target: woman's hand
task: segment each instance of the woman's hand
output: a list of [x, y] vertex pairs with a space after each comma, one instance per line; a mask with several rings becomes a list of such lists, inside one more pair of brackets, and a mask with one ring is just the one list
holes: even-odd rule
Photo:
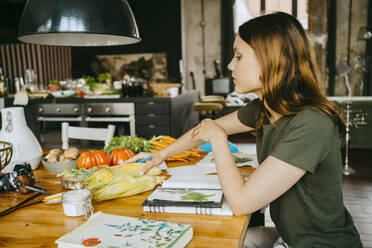
[[192, 139], [193, 141], [197, 140], [201, 140], [205, 142], [210, 142], [212, 138], [216, 137], [222, 134], [222, 135], [226, 135], [225, 130], [213, 120], [211, 119], [205, 119], [197, 126], [193, 129], [192, 134]]
[[142, 172], [144, 174], [154, 166], [156, 166], [163, 162], [166, 158], [161, 152], [151, 153], [142, 152], [137, 154], [131, 158], [127, 160], [126, 160], [124, 164], [133, 163], [137, 161], [148, 157], [152, 157], [151, 159], [146, 161]]

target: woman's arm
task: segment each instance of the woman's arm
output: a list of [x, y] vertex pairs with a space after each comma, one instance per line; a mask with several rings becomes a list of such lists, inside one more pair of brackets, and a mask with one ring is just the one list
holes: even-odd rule
[[245, 132], [249, 132], [254, 130], [254, 128], [246, 126], [239, 121], [237, 114], [238, 111], [234, 111], [236, 112], [231, 113], [220, 118], [214, 121], [218, 124], [218, 125], [222, 127], [227, 135], [231, 135], [233, 134]]
[[[164, 157], [167, 158], [171, 157], [179, 153], [196, 146], [200, 145], [204, 143], [202, 140], [196, 140], [192, 139], [192, 133], [195, 128], [193, 128], [190, 130], [164, 149], [159, 152], [162, 152]], [[244, 132], [248, 132], [254, 129], [246, 126], [239, 121], [237, 111], [232, 113], [224, 116], [216, 120], [216, 123], [224, 129], [227, 134], [232, 134]]]
[[217, 136], [211, 140], [214, 153], [217, 173], [226, 198], [231, 208], [235, 215], [243, 215], [255, 212], [276, 199], [294, 185], [306, 172], [305, 170], [282, 161], [272, 156], [270, 156], [249, 176], [247, 181], [244, 180], [238, 168], [233, 160], [231, 153], [228, 149], [227, 139]]
[[291, 187], [304, 175], [306, 171], [270, 156], [250, 175], [247, 181], [245, 181], [234, 161], [228, 146], [227, 136], [221, 127], [211, 120], [207, 120], [202, 122], [193, 132], [193, 138], [211, 142], [215, 158], [217, 173], [226, 198], [231, 208], [235, 215], [243, 215], [251, 213], [261, 208], [271, 202], [284, 193]]
[[[143, 171], [145, 172], [152, 167], [157, 165], [167, 158], [175, 155], [190, 148], [197, 146], [204, 143], [204, 141], [192, 139], [192, 134], [195, 128], [193, 128], [186, 133], [164, 149], [156, 153], [140, 153], [130, 159], [127, 160], [126, 163], [131, 163], [149, 156], [152, 156], [152, 159], [147, 161]], [[227, 134], [233, 134], [243, 132], [249, 132], [255, 129], [246, 126], [239, 121], [237, 115], [237, 111], [234, 112], [222, 117], [216, 120], [216, 123], [224, 129]]]
[[151, 167], [156, 166], [161, 163], [167, 158], [177, 154], [183, 151], [188, 149], [199, 145], [203, 143], [203, 141], [199, 140], [192, 140], [192, 138], [191, 134], [193, 130], [193, 128], [179, 138], [177, 140], [158, 152], [152, 153], [148, 153], [142, 152], [129, 159], [124, 162], [127, 163], [132, 163], [150, 156], [153, 158], [147, 161], [146, 160], [146, 165], [144, 166], [143, 171], [144, 173], [148, 171]]
[[[197, 146], [205, 142], [201, 140], [196, 140], [192, 139], [192, 133], [195, 128], [193, 128], [170, 145], [161, 151], [159, 151], [165, 153], [162, 155], [166, 158], [170, 157], [190, 148]], [[237, 115], [237, 111], [232, 113], [215, 120], [216, 123], [224, 129], [227, 134], [232, 134], [244, 132], [248, 132], [254, 130], [254, 129], [243, 124], [239, 121]]]

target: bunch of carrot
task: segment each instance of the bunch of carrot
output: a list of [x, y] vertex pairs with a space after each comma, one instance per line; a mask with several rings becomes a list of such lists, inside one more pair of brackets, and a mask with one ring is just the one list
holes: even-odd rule
[[[202, 157], [201, 156], [200, 152], [203, 152], [203, 150], [197, 149], [200, 147], [195, 147], [190, 149], [189, 149], [171, 157], [167, 158], [166, 161], [178, 161], [187, 162], [196, 158]], [[172, 137], [168, 136], [159, 136], [155, 138], [157, 139], [152, 139], [152, 145], [156, 147], [152, 150], [152, 152], [156, 152], [161, 150], [165, 148], [172, 143], [176, 141], [176, 139]]]

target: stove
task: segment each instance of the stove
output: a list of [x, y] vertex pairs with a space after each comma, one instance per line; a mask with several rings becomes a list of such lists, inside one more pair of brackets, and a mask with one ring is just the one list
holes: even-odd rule
[[[86, 127], [107, 127], [107, 125], [112, 124], [116, 126], [118, 136], [126, 134], [133, 136], [136, 134], [135, 127], [135, 114], [134, 103], [122, 102], [109, 103], [105, 102], [105, 103], [58, 103], [39, 104], [37, 108], [38, 112], [37, 119], [40, 133], [39, 140], [42, 144], [48, 143], [48, 139], [55, 139], [55, 143], [60, 141], [61, 122], [68, 122], [72, 125]], [[50, 129], [55, 132], [47, 137], [45, 134], [50, 132]], [[129, 133], [124, 131], [128, 129]]]

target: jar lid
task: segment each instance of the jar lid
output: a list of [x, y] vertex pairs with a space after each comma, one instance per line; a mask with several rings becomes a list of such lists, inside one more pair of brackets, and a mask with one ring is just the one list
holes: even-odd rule
[[92, 196], [90, 191], [85, 189], [81, 189], [77, 190], [73, 190], [66, 192], [62, 194], [62, 202], [70, 202], [83, 201], [87, 199], [92, 199]]

